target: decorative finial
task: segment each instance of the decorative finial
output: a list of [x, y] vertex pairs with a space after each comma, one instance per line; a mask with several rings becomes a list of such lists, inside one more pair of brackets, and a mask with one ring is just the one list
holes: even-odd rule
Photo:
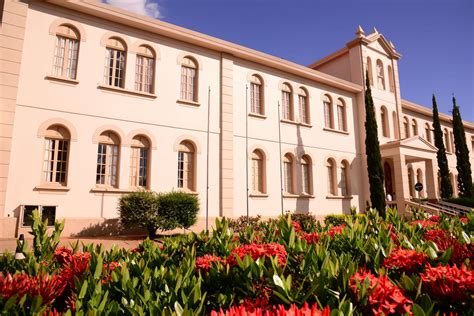
[[377, 27], [373, 27], [373, 33], [377, 33], [378, 34], [379, 33], [377, 29], [375, 28]]
[[356, 34], [357, 38], [358, 36], [359, 38], [364, 36], [365, 34], [365, 33], [361, 26], [359, 25], [355, 34]]

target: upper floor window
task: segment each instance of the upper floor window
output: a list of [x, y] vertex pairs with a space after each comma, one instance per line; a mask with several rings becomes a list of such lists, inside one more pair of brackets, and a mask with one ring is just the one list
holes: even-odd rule
[[382, 61], [379, 58], [376, 63], [377, 74], [378, 88], [382, 90], [385, 90], [385, 85], [384, 70]]
[[265, 163], [264, 154], [259, 150], [254, 150], [252, 153], [252, 191], [255, 193], [262, 193], [262, 194], [266, 192], [265, 187]]
[[341, 162], [340, 177], [340, 182], [341, 194], [342, 196], [346, 196], [350, 195], [349, 188], [349, 174], [348, 176], [349, 170], [349, 163], [345, 160]]
[[388, 72], [389, 86], [390, 92], [395, 92], [394, 75], [393, 71], [391, 66], [389, 64], [388, 68]]
[[149, 184], [148, 178], [149, 152], [150, 144], [147, 138], [143, 136], [138, 135], [133, 138], [131, 148], [130, 175], [130, 187], [137, 187], [148, 188]]
[[263, 80], [258, 76], [254, 75], [251, 77], [250, 88], [250, 94], [251, 112], [263, 115], [265, 114], [263, 102]]
[[342, 98], [338, 98], [337, 101], [337, 113], [338, 125], [338, 129], [342, 131], [347, 131], [346, 112], [346, 108], [344, 100]]
[[69, 131], [60, 125], [53, 125], [47, 129], [45, 136], [45, 141], [43, 165], [43, 181], [47, 183], [56, 184], [65, 186], [67, 181], [68, 155], [69, 151], [70, 135]]
[[398, 123], [399, 125], [398, 116], [395, 110], [394, 112], [393, 110], [392, 115], [393, 120], [394, 134], [394, 138], [399, 139], [399, 128]]
[[373, 87], [373, 75], [372, 66], [372, 62], [370, 57], [367, 57], [367, 68], [368, 78], [371, 86], [372, 85]]
[[299, 109], [300, 115], [300, 122], [307, 124], [310, 124], [310, 115], [308, 99], [308, 94], [305, 88], [300, 88], [298, 92]]
[[185, 57], [182, 61], [181, 68], [181, 92], [180, 96], [182, 100], [197, 102], [198, 98], [197, 99], [198, 77], [198, 66], [197, 62], [193, 59], [189, 57]]
[[122, 88], [124, 88], [125, 84], [125, 78], [126, 56], [126, 46], [124, 42], [118, 38], [112, 37], [107, 40], [106, 45], [106, 55], [105, 64], [104, 81], [106, 85]]
[[324, 115], [325, 121], [325, 127], [328, 128], [333, 129], [334, 127], [333, 116], [333, 112], [332, 101], [329, 95], [324, 95], [323, 98]]
[[336, 171], [336, 167], [335, 163], [333, 159], [328, 159], [326, 163], [327, 171], [327, 191], [329, 195], [331, 195], [335, 196], [336, 194], [336, 178], [337, 180]]
[[291, 87], [287, 84], [283, 84], [282, 87], [282, 101], [283, 119], [293, 121], [294, 119], [294, 114], [292, 98], [292, 91]]
[[144, 92], [149, 93], [153, 93], [154, 83], [154, 75], [155, 55], [152, 49], [147, 46], [143, 45], [138, 48], [138, 52], [136, 56], [135, 77], [135, 90]]
[[410, 136], [410, 130], [408, 118], [405, 116], [403, 120], [403, 122], [405, 138], [409, 138]]
[[446, 149], [447, 152], [451, 152], [451, 149], [449, 137], [449, 133], [447, 129], [445, 128], [443, 132], [444, 134], [444, 141]]
[[99, 139], [98, 150], [97, 163], [96, 180], [96, 184], [110, 186], [114, 187], [118, 187], [118, 178], [119, 156], [120, 139], [118, 135], [111, 131], [105, 131], [100, 135]]
[[431, 133], [431, 129], [429, 123], [426, 123], [425, 126], [425, 136], [427, 141], [431, 143], [432, 141]]
[[301, 159], [302, 185], [302, 193], [305, 194], [311, 195], [313, 190], [312, 189], [312, 177], [311, 158], [307, 155], [303, 155]]
[[417, 121], [414, 119], [412, 119], [412, 124], [413, 136], [417, 136], [418, 134], [418, 128]]
[[384, 137], [390, 137], [389, 133], [388, 114], [387, 110], [385, 106], [383, 106], [382, 105], [380, 114], [381, 118], [381, 122], [382, 134]]
[[292, 155], [288, 153], [283, 158], [283, 166], [284, 186], [284, 192], [293, 194], [294, 192], [293, 171], [294, 160]]
[[195, 148], [193, 144], [188, 141], [184, 141], [179, 144], [178, 159], [178, 188], [182, 188], [191, 191], [195, 191]]
[[80, 36], [78, 31], [74, 28], [68, 25], [62, 25], [58, 27], [56, 34], [56, 42], [53, 66], [53, 75], [59, 77], [70, 79], [76, 79]]

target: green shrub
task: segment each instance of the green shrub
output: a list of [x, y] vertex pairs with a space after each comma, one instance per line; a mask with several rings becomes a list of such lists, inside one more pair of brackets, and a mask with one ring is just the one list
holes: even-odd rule
[[293, 220], [299, 223], [302, 230], [306, 232], [310, 232], [320, 228], [320, 223], [318, 219], [313, 215], [308, 213], [298, 213], [296, 214], [292, 214], [292, 220]]
[[154, 238], [156, 235], [156, 230], [163, 226], [163, 220], [160, 216], [159, 211], [159, 203], [158, 194], [151, 191], [139, 191], [137, 192], [133, 192], [122, 196], [119, 201], [119, 208], [120, 220], [125, 228], [137, 227], [141, 227], [146, 229], [150, 238]]
[[326, 226], [335, 226], [340, 225], [346, 223], [346, 221], [347, 215], [341, 214], [334, 214], [332, 215], [328, 215], [324, 218], [324, 222]]
[[173, 229], [178, 227], [187, 229], [197, 222], [197, 215], [199, 211], [199, 201], [196, 195], [183, 192], [173, 192], [159, 194], [158, 200], [160, 205], [159, 212], [164, 220], [162, 223], [162, 229], [167, 230]]
[[235, 232], [240, 232], [244, 231], [247, 227], [252, 227], [252, 229], [257, 231], [260, 230], [259, 223], [260, 225], [261, 215], [256, 215], [258, 216], [240, 216], [239, 218], [235, 219], [228, 219], [228, 223], [229, 227], [230, 228]]
[[468, 207], [473, 208], [474, 208], [474, 198], [464, 197], [457, 197], [459, 198], [454, 198], [444, 199], [444, 201], [451, 203], [457, 204]]

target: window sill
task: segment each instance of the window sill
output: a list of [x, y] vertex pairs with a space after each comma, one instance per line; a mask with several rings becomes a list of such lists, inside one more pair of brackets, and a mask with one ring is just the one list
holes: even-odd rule
[[153, 99], [157, 98], [157, 96], [158, 95], [145, 92], [129, 90], [124, 88], [100, 84], [96, 87], [99, 89], [111, 91], [121, 93], [138, 96], [140, 96]]
[[296, 194], [288, 193], [284, 193], [283, 196], [285, 198], [296, 198], [296, 199], [300, 198], [304, 198], [308, 199], [311, 198], [315, 198], [315, 196], [314, 195], [306, 194]]
[[262, 119], [266, 119], [267, 117], [267, 116], [262, 114], [251, 112], [248, 115], [248, 116], [257, 118]]
[[283, 123], [295, 125], [298, 125], [301, 124], [296, 121], [285, 119], [281, 119], [282, 124]]
[[308, 123], [305, 123], [301, 122], [298, 124], [304, 127], [312, 128], [312, 125]]
[[69, 187], [60, 185], [58, 184], [42, 184], [34, 187], [34, 190], [37, 191], [48, 191], [63, 192], [67, 192], [71, 189]]
[[351, 199], [354, 197], [350, 195], [351, 196], [340, 196], [328, 195], [327, 194], [326, 199], [340, 199], [338, 200], [347, 199]]
[[325, 131], [337, 133], [347, 135], [349, 135], [349, 132], [340, 130], [338, 130], [330, 128], [324, 127], [323, 130]]
[[176, 102], [181, 104], [195, 106], [200, 106], [200, 103], [195, 101], [180, 99], [179, 98]]
[[306, 198], [311, 199], [316, 197], [312, 194], [302, 193], [304, 194], [302, 194], [298, 197], [302, 198]]
[[255, 192], [256, 193], [251, 193], [250, 192], [249, 197], [258, 198], [268, 198], [269, 195], [265, 193], [261, 193]]
[[74, 79], [63, 77], [56, 76], [50, 75], [45, 76], [45, 80], [56, 81], [73, 85], [77, 85], [79, 82], [79, 81]]
[[110, 187], [95, 187], [90, 190], [90, 192], [95, 193], [103, 193], [118, 194], [131, 193], [136, 191], [132, 189], [121, 189]]

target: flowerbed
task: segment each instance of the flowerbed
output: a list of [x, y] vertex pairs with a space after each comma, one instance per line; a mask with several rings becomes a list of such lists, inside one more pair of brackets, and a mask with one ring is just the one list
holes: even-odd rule
[[159, 243], [146, 240], [136, 249], [130, 251], [123, 249], [104, 250], [101, 246], [75, 244], [68, 248], [58, 247], [59, 235], [63, 226], [58, 222], [52, 235], [46, 234], [46, 227], [36, 215], [32, 230], [35, 237], [33, 251], [29, 251], [26, 244], [21, 246], [27, 259], [16, 261], [10, 253], [0, 258], [0, 306], [3, 314], [33, 314], [48, 315], [75, 314], [192, 315], [348, 315], [398, 315], [403, 314], [424, 315], [449, 314], [474, 315], [474, 275], [473, 271], [474, 249], [474, 215], [470, 214], [465, 218], [426, 217], [419, 213], [415, 218], [402, 218], [390, 211], [385, 221], [371, 211], [367, 216], [347, 217], [345, 223], [326, 227], [312, 223], [299, 214], [294, 220], [288, 215], [268, 222], [252, 221], [248, 226], [244, 221], [230, 229], [227, 220], [217, 221], [213, 234], [199, 233], [167, 238]]

